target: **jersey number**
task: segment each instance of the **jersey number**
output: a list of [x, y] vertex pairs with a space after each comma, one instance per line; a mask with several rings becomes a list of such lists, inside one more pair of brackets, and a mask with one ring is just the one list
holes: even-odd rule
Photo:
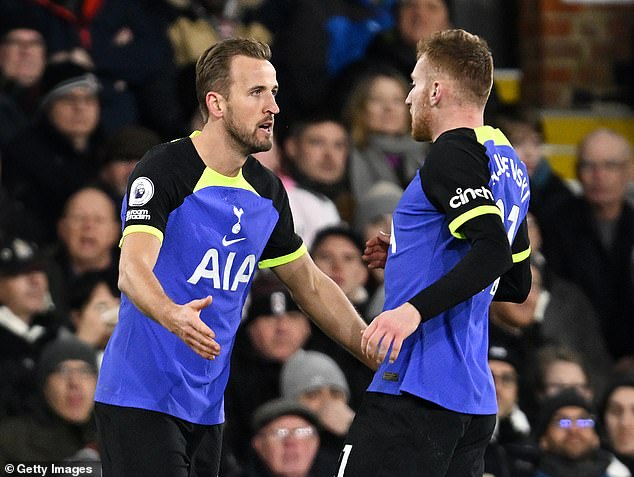
[[352, 445], [347, 443], [344, 447], [340, 456], [340, 463], [336, 477], [343, 477], [347, 464], [352, 447]]
[[[519, 206], [513, 205], [506, 219], [507, 222], [510, 223], [508, 228], [507, 235], [508, 240], [510, 244], [512, 244], [516, 230], [518, 226], [518, 222], [520, 210]], [[505, 207], [504, 203], [502, 199], [498, 199], [496, 203], [497, 206], [500, 210], [503, 217], [505, 216]], [[493, 284], [491, 289], [490, 294], [494, 296], [497, 291], [499, 285], [500, 277], [498, 277]], [[506, 222], [504, 225], [506, 226]]]
[[[512, 244], [515, 233], [518, 226], [518, 222], [520, 210], [519, 206], [513, 205], [506, 219], [506, 221], [510, 223], [507, 233], [507, 237], [510, 244]], [[505, 216], [505, 207], [504, 203], [502, 199], [498, 199], [496, 203], [497, 206], [500, 210], [503, 217]]]

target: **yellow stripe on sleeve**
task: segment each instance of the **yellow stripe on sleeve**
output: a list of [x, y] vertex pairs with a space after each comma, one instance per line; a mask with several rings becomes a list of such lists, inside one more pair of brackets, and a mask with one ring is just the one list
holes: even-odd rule
[[271, 259], [263, 260], [258, 263], [259, 268], [269, 268], [289, 263], [297, 259], [307, 253], [307, 247], [303, 243], [296, 251], [286, 255], [279, 257]]
[[467, 237], [456, 231], [465, 223], [475, 217], [487, 214], [494, 214], [502, 218], [501, 210], [496, 205], [482, 205], [468, 211], [455, 218], [449, 225], [449, 229], [453, 236], [460, 239], [464, 239]]
[[162, 245], [164, 236], [163, 232], [156, 228], [151, 226], [145, 225], [130, 225], [125, 228], [123, 232], [122, 238], [120, 239], [119, 246], [120, 248], [123, 244], [123, 241], [126, 236], [132, 233], [142, 232], [147, 233], [154, 236], [158, 238]]
[[513, 264], [514, 263], [518, 263], [526, 259], [530, 256], [531, 252], [531, 248], [530, 245], [527, 249], [521, 252], [512, 255]]

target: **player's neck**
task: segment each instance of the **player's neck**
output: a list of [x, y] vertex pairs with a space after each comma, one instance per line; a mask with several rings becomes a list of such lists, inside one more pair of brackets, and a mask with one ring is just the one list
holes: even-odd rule
[[223, 175], [230, 177], [235, 177], [239, 172], [246, 160], [246, 155], [236, 149], [232, 144], [230, 139], [226, 137], [226, 132], [222, 129], [207, 122], [200, 133], [192, 138], [194, 146], [200, 157], [207, 167]]
[[454, 105], [450, 107], [446, 107], [436, 115], [436, 119], [432, 133], [433, 141], [435, 141], [442, 133], [453, 129], [462, 128], [467, 128], [474, 129], [483, 125], [483, 113], [482, 108]]

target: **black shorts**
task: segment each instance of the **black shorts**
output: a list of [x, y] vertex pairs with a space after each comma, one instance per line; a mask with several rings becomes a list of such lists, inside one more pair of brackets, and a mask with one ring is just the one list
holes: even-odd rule
[[222, 424], [214, 425], [204, 425], [194, 424], [163, 413], [141, 409], [96, 403], [95, 412], [100, 440], [103, 477], [138, 477], [142, 476], [163, 477], [217, 477], [219, 470], [222, 435]]
[[496, 421], [495, 415], [478, 415], [464, 414], [448, 410], [430, 402], [408, 394], [392, 395], [367, 392], [351, 426], [339, 459], [335, 477], [418, 477], [422, 476], [441, 477], [482, 477], [484, 468], [484, 452], [490, 440]]

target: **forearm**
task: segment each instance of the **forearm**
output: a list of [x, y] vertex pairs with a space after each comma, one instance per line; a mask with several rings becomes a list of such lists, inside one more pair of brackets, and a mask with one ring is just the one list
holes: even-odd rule
[[[478, 219], [474, 219], [465, 225], [464, 229], [467, 233], [472, 247], [459, 262], [444, 276], [417, 294], [409, 301], [420, 313], [423, 321], [428, 320], [440, 313], [466, 300], [481, 291], [512, 267], [512, 258], [510, 248], [503, 229], [494, 215]], [[494, 230], [499, 224], [499, 230]]]
[[143, 314], [157, 322], [164, 325], [164, 318], [176, 305], [165, 293], [160, 283], [152, 271], [144, 264], [133, 261], [122, 262], [119, 271], [119, 288]]
[[355, 356], [369, 366], [374, 366], [364, 355], [361, 350], [361, 335], [367, 326], [341, 290], [329, 277], [323, 275], [316, 280], [316, 287], [306, 287], [302, 297], [296, 296], [297, 302], [318, 326], [330, 337], [344, 347]]
[[302, 265], [298, 267], [286, 266], [283, 273], [277, 273], [288, 286], [296, 302], [319, 328], [330, 337], [371, 368], [375, 369], [376, 365], [363, 354], [361, 346], [362, 333], [367, 326], [338, 286], [312, 263], [311, 259], [307, 258], [311, 266]]
[[120, 289], [142, 313], [166, 327], [165, 317], [174, 310], [177, 306], [165, 293], [153, 270], [157, 260], [160, 247], [160, 242], [153, 237], [149, 237], [145, 234], [131, 234], [125, 237], [121, 252], [119, 267], [119, 278], [118, 285]]

